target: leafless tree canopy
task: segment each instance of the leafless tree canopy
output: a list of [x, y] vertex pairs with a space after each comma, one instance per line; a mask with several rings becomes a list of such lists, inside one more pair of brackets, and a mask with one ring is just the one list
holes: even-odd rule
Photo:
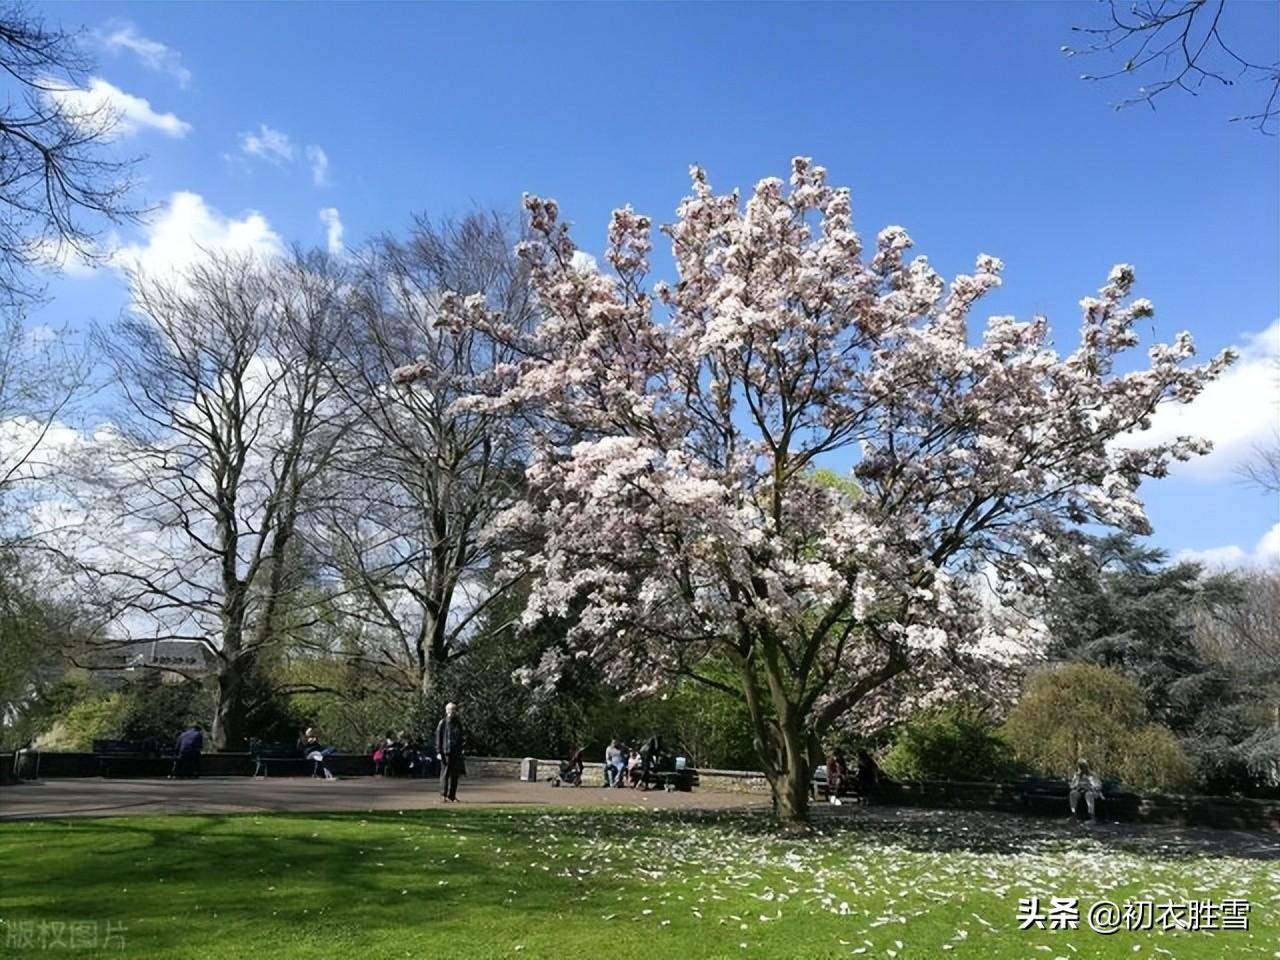
[[26, 331], [20, 311], [0, 317], [0, 545], [17, 543], [24, 533], [19, 522], [30, 515], [29, 505], [20, 506], [14, 502], [29, 485], [53, 470], [46, 444], [50, 432], [79, 395], [89, 373], [85, 354], [73, 346], [67, 333], [44, 330]]
[[[1267, 494], [1280, 493], [1280, 429], [1275, 429], [1268, 440], [1255, 445], [1251, 456], [1237, 468], [1237, 475], [1248, 484]], [[1270, 405], [1273, 410], [1273, 421], [1280, 422], [1280, 359], [1272, 364], [1273, 381]]]
[[[1154, 108], [1156, 97], [1175, 88], [1195, 96], [1208, 86], [1246, 86], [1252, 105], [1249, 112], [1230, 119], [1251, 124], [1264, 133], [1274, 134], [1280, 117], [1280, 63], [1257, 61], [1244, 53], [1244, 39], [1232, 30], [1232, 11], [1238, 0], [1233, 0], [1153, 0], [1131, 3], [1108, 0], [1105, 22], [1098, 26], [1077, 26], [1072, 29], [1090, 38], [1086, 46], [1063, 46], [1067, 55], [1095, 55], [1114, 64], [1103, 73], [1083, 75], [1085, 80], [1106, 80], [1121, 77], [1154, 77], [1118, 107], [1144, 103]], [[1263, 43], [1271, 56], [1275, 51], [1275, 37]]]
[[[407, 240], [383, 239], [354, 264], [317, 253], [265, 259], [209, 254], [181, 274], [132, 276], [132, 305], [112, 327], [95, 331], [95, 350], [112, 374], [117, 408], [67, 472], [63, 497], [70, 518], [53, 547], [106, 626], [99, 644], [106, 649], [145, 640], [187, 640], [204, 644], [216, 673], [215, 745], [226, 750], [243, 742], [250, 698], [279, 658], [325, 652], [375, 666], [401, 691], [429, 691], [439, 667], [462, 653], [496, 601], [521, 575], [498, 564], [494, 519], [520, 496], [526, 452], [522, 431], [512, 417], [456, 403], [511, 358], [508, 348], [441, 305], [478, 295], [518, 327], [532, 322], [532, 306], [523, 268], [512, 253], [517, 233], [501, 217], [477, 214], [457, 221], [419, 222]], [[395, 372], [411, 360], [419, 376], [397, 383]]]
[[[421, 218], [407, 241], [382, 240], [367, 257], [353, 295], [353, 324], [343, 345], [343, 374], [336, 378], [359, 417], [339, 461], [346, 495], [334, 500], [328, 530], [329, 550], [353, 596], [347, 612], [361, 624], [365, 656], [403, 679], [405, 687], [429, 690], [436, 668], [462, 652], [462, 639], [509, 583], [494, 571], [492, 545], [483, 535], [495, 516], [519, 494], [523, 451], [520, 433], [507, 417], [454, 407], [455, 402], [498, 364], [512, 360], [505, 347], [478, 330], [436, 322], [442, 296], [480, 294], [518, 326], [532, 319], [528, 285], [513, 252], [513, 229], [497, 215], [475, 215], [434, 223]], [[411, 360], [422, 375], [411, 383], [395, 384], [394, 372]]]
[[1239, 476], [1248, 483], [1266, 493], [1280, 493], [1280, 432], [1277, 432], [1269, 442], [1256, 446], [1251, 457], [1237, 469]]
[[19, 3], [0, 6], [0, 69], [8, 76], [10, 89], [0, 108], [0, 296], [12, 302], [30, 298], [39, 291], [28, 275], [30, 265], [70, 254], [92, 261], [100, 256], [93, 246], [101, 223], [133, 220], [140, 212], [129, 204], [133, 160], [115, 157], [108, 144], [119, 117], [104, 107], [87, 110], [72, 107], [52, 94], [78, 85], [91, 65], [70, 33], [46, 24]]
[[222, 750], [243, 740], [245, 687], [257, 660], [306, 614], [307, 604], [289, 605], [298, 594], [297, 536], [349, 415], [329, 374], [332, 350], [344, 321], [343, 276], [324, 255], [298, 256], [269, 263], [230, 257], [210, 257], [179, 278], [134, 277], [135, 306], [113, 329], [97, 331], [96, 344], [125, 398], [114, 436], [105, 438], [78, 476], [86, 522], [73, 553], [85, 576], [125, 630], [148, 638], [195, 639], [205, 645], [216, 662], [218, 695], [213, 737]]

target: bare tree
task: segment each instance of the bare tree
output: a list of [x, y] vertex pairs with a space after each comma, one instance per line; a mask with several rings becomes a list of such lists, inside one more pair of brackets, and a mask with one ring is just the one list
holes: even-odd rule
[[[1267, 441], [1255, 445], [1251, 456], [1236, 468], [1237, 475], [1245, 482], [1268, 494], [1280, 493], [1280, 429], [1273, 429], [1271, 438]], [[1274, 378], [1271, 405], [1274, 409], [1276, 417], [1280, 419], [1280, 359], [1272, 363]]]
[[1269, 442], [1255, 446], [1252, 456], [1238, 468], [1237, 473], [1243, 480], [1267, 493], [1280, 493], [1280, 431], [1276, 431]]
[[119, 223], [134, 219], [140, 212], [129, 204], [134, 160], [113, 155], [107, 147], [120, 117], [106, 105], [80, 106], [85, 101], [59, 96], [79, 84], [91, 65], [72, 34], [47, 24], [19, 3], [0, 5], [0, 68], [16, 83], [21, 95], [7, 97], [0, 107], [0, 297], [12, 303], [29, 299], [39, 292], [27, 274], [29, 266], [70, 254], [93, 261], [101, 255], [94, 249], [99, 227], [104, 221]]
[[185, 639], [202, 642], [216, 662], [217, 696], [213, 740], [218, 749], [236, 748], [245, 738], [246, 692], [258, 659], [304, 621], [307, 612], [291, 608], [291, 598], [306, 596], [297, 589], [296, 539], [304, 516], [315, 508], [322, 474], [348, 417], [328, 373], [332, 350], [344, 320], [343, 276], [324, 255], [297, 255], [285, 263], [212, 256], [180, 278], [134, 277], [134, 306], [112, 329], [96, 331], [96, 343], [124, 397], [113, 435], [102, 437], [80, 478], [85, 516], [78, 540], [68, 549], [112, 615], [116, 640]]
[[[1157, 77], [1117, 107], [1145, 103], [1154, 109], [1156, 97], [1175, 88], [1196, 96], [1207, 84], [1227, 88], [1243, 81], [1254, 81], [1259, 88], [1259, 107], [1249, 114], [1234, 116], [1230, 120], [1250, 123], [1263, 133], [1274, 133], [1280, 113], [1280, 65], [1276, 61], [1258, 62], [1243, 55], [1244, 44], [1238, 32], [1230, 39], [1224, 33], [1228, 0], [1144, 0], [1132, 4], [1107, 0], [1108, 16], [1102, 26], [1077, 26], [1072, 29], [1087, 36], [1090, 42], [1084, 47], [1063, 46], [1062, 51], [1070, 56], [1088, 54], [1117, 59], [1120, 65], [1098, 74], [1083, 74], [1084, 80], [1106, 80], [1122, 77], [1150, 75]], [[1262, 41], [1270, 56], [1275, 52], [1275, 36]]]
[[1247, 692], [1254, 735], [1237, 749], [1254, 774], [1263, 775], [1272, 786], [1280, 786], [1280, 568], [1246, 570], [1235, 578], [1234, 589], [1225, 592], [1220, 602], [1198, 606], [1190, 611], [1194, 642], [1204, 656], [1234, 678]]
[[29, 518], [29, 509], [12, 504], [19, 492], [52, 470], [49, 436], [86, 386], [89, 368], [84, 352], [76, 347], [67, 333], [41, 328], [26, 330], [20, 311], [0, 317], [0, 544], [15, 545], [25, 534], [20, 524]]
[[519, 495], [524, 450], [518, 425], [505, 416], [460, 408], [458, 401], [510, 358], [505, 348], [460, 316], [467, 309], [499, 309], [517, 326], [529, 323], [533, 312], [525, 275], [513, 254], [513, 230], [498, 216], [476, 214], [435, 224], [420, 218], [408, 242], [382, 241], [368, 257], [354, 301], [357, 318], [345, 347], [341, 384], [359, 419], [340, 458], [349, 493], [345, 501], [336, 500], [328, 526], [331, 554], [352, 594], [349, 611], [362, 625], [362, 658], [391, 670], [410, 690], [430, 691], [439, 667], [459, 655], [486, 610], [515, 580], [496, 571], [491, 523]]

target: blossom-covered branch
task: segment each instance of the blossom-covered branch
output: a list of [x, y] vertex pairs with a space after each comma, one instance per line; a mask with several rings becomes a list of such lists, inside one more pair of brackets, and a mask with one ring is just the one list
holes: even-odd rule
[[[510, 510], [503, 523], [540, 527], [546, 545], [529, 561], [536, 577], [526, 619], [565, 618], [569, 644], [602, 664], [610, 680], [640, 694], [709, 657], [735, 665], [781, 813], [803, 817], [816, 742], [831, 724], [901, 674], [946, 676], [982, 618], [971, 575], [986, 568], [1020, 588], [1034, 587], [1076, 545], [1083, 523], [1146, 530], [1138, 485], [1209, 446], [1191, 436], [1143, 447], [1113, 441], [1147, 426], [1159, 404], [1190, 402], [1231, 360], [1229, 353], [1195, 367], [1190, 336], [1150, 348], [1148, 368], [1119, 375], [1115, 360], [1138, 342], [1135, 323], [1153, 312], [1150, 302], [1132, 298], [1133, 268], [1117, 266], [1097, 296], [1084, 299], [1080, 346], [1064, 357], [1054, 352], [1045, 318], [994, 317], [971, 331], [970, 313], [1001, 280], [1001, 261], [980, 255], [973, 272], [945, 282], [923, 257], [908, 258], [912, 240], [901, 226], [883, 229], [868, 251], [852, 225], [850, 191], [828, 185], [825, 169], [797, 157], [789, 183], [765, 178], [746, 199], [714, 192], [703, 170], [693, 168], [693, 191], [667, 228], [677, 272], [674, 281], [647, 286], [651, 220], [627, 208], [615, 212], [609, 230], [608, 273], [582, 269], [555, 201], [526, 198], [534, 239], [521, 247], [537, 297], [540, 322], [520, 338], [518, 358], [460, 404], [522, 409], [537, 428], [529, 501]], [[816, 468], [841, 457], [854, 468], [848, 481], [823, 483]], [[501, 318], [474, 316], [500, 334]]]

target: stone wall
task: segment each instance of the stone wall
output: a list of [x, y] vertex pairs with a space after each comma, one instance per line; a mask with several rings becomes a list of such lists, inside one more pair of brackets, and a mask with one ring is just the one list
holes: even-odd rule
[[[113, 757], [103, 760], [91, 753], [41, 752], [38, 756], [33, 753], [23, 756], [21, 776], [29, 779], [35, 777], [37, 760], [39, 778], [47, 779], [99, 777], [104, 774], [114, 778], [162, 778], [168, 776], [173, 766], [173, 759], [162, 757]], [[251, 776], [254, 770], [254, 759], [246, 752], [206, 753], [200, 759], [200, 771], [203, 776]], [[364, 776], [373, 774], [373, 764], [370, 757], [363, 755], [340, 755], [329, 758], [329, 766], [338, 776]], [[312, 764], [299, 757], [290, 761], [267, 760], [269, 776], [310, 776]], [[12, 770], [12, 759], [6, 761], [6, 769]]]

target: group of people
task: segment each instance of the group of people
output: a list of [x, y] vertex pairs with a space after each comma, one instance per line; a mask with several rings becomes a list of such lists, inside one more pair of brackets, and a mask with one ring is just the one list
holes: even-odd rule
[[[410, 738], [403, 730], [397, 735], [388, 730], [381, 743], [373, 745], [372, 754], [376, 774], [398, 773], [411, 775], [420, 769], [427, 770], [439, 763], [441, 797], [443, 801], [456, 802], [459, 777], [465, 773], [464, 745], [465, 732], [455, 704], [449, 702], [445, 708], [445, 715], [436, 726], [434, 762], [428, 746]], [[175, 743], [175, 760], [169, 778], [198, 777], [200, 756], [203, 748], [204, 734], [201, 723], [192, 723], [177, 736]], [[299, 754], [315, 764], [327, 781], [339, 779], [329, 765], [330, 758], [338, 752], [335, 746], [324, 744], [315, 727], [308, 727], [299, 736], [297, 744]]]
[[837, 749], [827, 756], [825, 767], [828, 801], [835, 806], [841, 804], [841, 796], [852, 793], [857, 795], [862, 801], [869, 801], [875, 794], [885, 776], [867, 750], [861, 749], [857, 751], [855, 768], [851, 776], [843, 751]]
[[[376, 775], [411, 775], [439, 764], [441, 800], [455, 803], [459, 777], [465, 773], [464, 743], [466, 734], [454, 703], [448, 703], [436, 728], [434, 764], [429, 749], [403, 731], [387, 731], [381, 742], [371, 746]], [[659, 738], [654, 734], [636, 751], [615, 736], [606, 748], [604, 760], [605, 788], [628, 787], [648, 790], [649, 774], [658, 766]], [[837, 748], [828, 755], [825, 767], [828, 800], [840, 805], [842, 795], [854, 793], [863, 800], [872, 798], [885, 777], [872, 756], [864, 749], [858, 750], [852, 776], [843, 752]], [[175, 738], [175, 759], [170, 778], [198, 777], [204, 735], [201, 723], [192, 723]], [[1090, 823], [1096, 819], [1096, 801], [1102, 798], [1102, 781], [1081, 758], [1069, 781], [1069, 804], [1072, 818], [1076, 818], [1079, 802], [1084, 799]], [[327, 764], [337, 747], [323, 745], [314, 727], [309, 727], [298, 737], [299, 754], [316, 763], [326, 779], [338, 779]], [[585, 748], [579, 748], [561, 765], [560, 776], [570, 783], [581, 783]]]
[[[455, 704], [451, 702], [445, 706], [445, 715], [436, 726], [434, 759], [429, 747], [402, 730], [398, 733], [388, 730], [380, 742], [371, 745], [370, 749], [376, 775], [416, 775], [420, 770], [425, 777], [435, 765], [439, 765], [441, 800], [455, 803], [459, 778], [465, 773], [464, 745], [465, 732]], [[328, 758], [337, 752], [335, 747], [322, 745], [314, 728], [308, 728], [299, 740], [299, 749], [303, 756], [318, 764], [326, 779], [337, 779], [328, 766]]]
[[606, 749], [604, 758], [605, 788], [639, 787], [643, 790], [648, 791], [650, 772], [656, 768], [659, 755], [659, 739], [654, 734], [638, 750], [631, 748], [616, 737], [612, 739]]
[[434, 764], [434, 754], [427, 746], [403, 730], [398, 733], [388, 730], [383, 737], [370, 746], [375, 775], [386, 776], [429, 776], [433, 770]]

